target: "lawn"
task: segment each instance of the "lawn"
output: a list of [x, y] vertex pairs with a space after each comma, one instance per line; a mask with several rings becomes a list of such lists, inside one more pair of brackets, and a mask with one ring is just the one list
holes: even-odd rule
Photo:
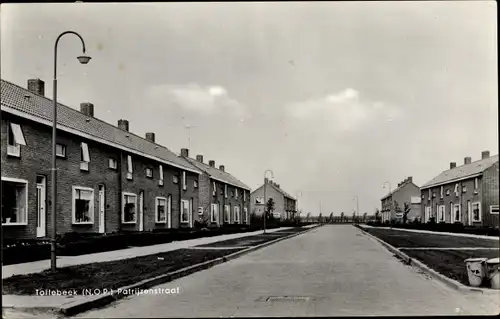
[[223, 241], [200, 245], [196, 247], [242, 247], [255, 246], [280, 238], [290, 235], [289, 233], [282, 233], [274, 232], [272, 233], [268, 233], [259, 235], [249, 236], [238, 238], [231, 239]]
[[181, 249], [173, 251], [152, 255], [108, 262], [96, 263], [60, 268], [57, 272], [53, 273], [49, 270], [40, 273], [24, 275], [19, 275], [3, 279], [3, 294], [35, 295], [37, 289], [53, 289], [66, 290], [75, 289], [79, 294], [85, 289], [116, 289], [196, 264], [228, 255], [242, 249], [205, 250], [187, 249]]
[[440, 247], [444, 248], [475, 247], [496, 248], [500, 247], [500, 242], [495, 240], [445, 235], [424, 233], [410, 232], [401, 230], [389, 229], [365, 228], [364, 230], [393, 246], [397, 248], [402, 247]]
[[[441, 274], [458, 281], [468, 286], [469, 284], [464, 260], [468, 258], [477, 258], [481, 257], [488, 258], [495, 258], [500, 257], [500, 252], [496, 250], [420, 250], [402, 249], [400, 250], [409, 256], [418, 260]], [[486, 279], [485, 283], [487, 287], [488, 282]]]

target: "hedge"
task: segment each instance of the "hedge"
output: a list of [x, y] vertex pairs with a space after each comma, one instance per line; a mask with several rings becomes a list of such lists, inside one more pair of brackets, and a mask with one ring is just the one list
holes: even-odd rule
[[[199, 238], [257, 231], [263, 229], [262, 225], [256, 225], [228, 224], [218, 228], [187, 229], [160, 229], [144, 232], [130, 231], [126, 231], [119, 233], [113, 233], [104, 235], [96, 233], [80, 233], [74, 232], [66, 233], [57, 237], [57, 254], [60, 256], [75, 256], [124, 249], [131, 247], [140, 247]], [[6, 238], [3, 242], [2, 252], [3, 256], [3, 265], [7, 265], [40, 260], [50, 259], [50, 241], [28, 240], [18, 240]], [[296, 224], [280, 223], [274, 223], [266, 226], [267, 230], [280, 227], [301, 226]]]

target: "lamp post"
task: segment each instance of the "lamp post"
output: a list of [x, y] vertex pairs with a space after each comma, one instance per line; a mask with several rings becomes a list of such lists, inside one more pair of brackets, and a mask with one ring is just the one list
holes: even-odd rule
[[358, 195], [355, 195], [353, 199], [354, 200], [356, 200], [356, 209], [355, 220], [357, 219], [359, 212], [359, 199]]
[[[391, 185], [389, 181], [385, 181], [383, 185], [383, 188], [386, 188], [385, 185], [388, 184], [389, 194], [390, 196], [391, 190]], [[389, 204], [389, 209], [391, 215], [392, 212], [392, 199], [390, 199]]]
[[87, 64], [91, 58], [85, 55], [86, 50], [83, 38], [77, 33], [73, 31], [65, 31], [58, 36], [55, 42], [54, 51], [54, 67], [53, 90], [53, 114], [52, 137], [52, 161], [51, 178], [52, 182], [51, 193], [51, 215], [52, 229], [51, 252], [51, 270], [55, 271], [57, 267], [56, 264], [56, 216], [57, 196], [56, 151], [57, 123], [57, 49], [60, 38], [67, 34], [74, 34], [81, 40], [83, 49], [83, 55], [77, 57], [77, 58], [81, 64]]
[[274, 178], [274, 175], [272, 170], [266, 170], [264, 173], [264, 216], [264, 223], [263, 221], [264, 229], [263, 233], [265, 234], [266, 233], [266, 229], [267, 207], [266, 194], [267, 182], [266, 177], [268, 172], [272, 173], [271, 174], [271, 178], [275, 179]]

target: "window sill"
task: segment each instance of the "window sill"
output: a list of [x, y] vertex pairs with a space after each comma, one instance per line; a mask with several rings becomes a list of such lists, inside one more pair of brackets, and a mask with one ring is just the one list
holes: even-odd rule
[[87, 162], [81, 162], [80, 165], [80, 170], [83, 171], [89, 171], [89, 163]]
[[93, 222], [74, 222], [71, 224], [76, 225], [92, 225], [95, 223]]
[[8, 222], [10, 223], [2, 223], [2, 226], [27, 226], [27, 222], [17, 223], [12, 223]]
[[189, 221], [181, 221], [181, 224], [189, 224]]
[[159, 186], [163, 186], [164, 185], [164, 181], [163, 180], [159, 180], [158, 183]]
[[136, 224], [136, 221], [129, 221], [127, 222], [123, 221], [120, 223], [125, 224]]
[[166, 219], [165, 221], [155, 221], [156, 224], [162, 224], [166, 225], [167, 223]]
[[10, 157], [15, 157], [20, 158], [20, 153], [17, 153], [7, 152], [7, 155]]

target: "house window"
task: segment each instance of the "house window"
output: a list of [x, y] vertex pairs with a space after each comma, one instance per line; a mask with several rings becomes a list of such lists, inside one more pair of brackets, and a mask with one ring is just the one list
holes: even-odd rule
[[174, 184], [178, 184], [178, 176], [174, 175], [173, 178], [173, 182]]
[[453, 214], [454, 222], [460, 222], [461, 220], [461, 213], [460, 204], [454, 204], [453, 207]]
[[94, 191], [92, 188], [73, 186], [73, 210], [72, 208], [73, 216], [73, 224], [92, 224], [94, 215]]
[[490, 214], [493, 215], [498, 215], [499, 213], [499, 205], [491, 205], [490, 208]]
[[442, 185], [440, 188], [440, 197], [442, 200], [444, 193], [443, 195], [444, 191], [444, 187]]
[[467, 189], [467, 187], [465, 186], [462, 187], [462, 192], [465, 193], [466, 193]]
[[146, 175], [148, 178], [152, 178], [153, 176], [153, 170], [150, 168], [146, 168]]
[[478, 178], [475, 178], [474, 181], [474, 193], [477, 194], [478, 192], [479, 186], [479, 182]]
[[19, 157], [20, 155], [20, 145], [26, 145], [26, 142], [20, 124], [11, 123], [8, 127], [8, 135], [7, 154], [11, 156], [14, 156]]
[[26, 180], [14, 179], [2, 177], [1, 182], [1, 191], [2, 201], [1, 205], [2, 219], [2, 225], [8, 225], [12, 224], [16, 225], [26, 225], [27, 223], [28, 196], [27, 189], [28, 181]]
[[193, 183], [194, 188], [198, 188], [198, 181], [194, 180]]
[[90, 160], [89, 151], [87, 143], [83, 142], [81, 142], [81, 160], [80, 169], [84, 171], [88, 171], [89, 169], [89, 164]]
[[246, 191], [243, 190], [243, 202], [246, 202]]
[[65, 158], [66, 156], [66, 145], [60, 144], [56, 144], [56, 156], [58, 157]]
[[127, 179], [131, 180], [133, 177], [133, 163], [131, 155], [128, 155], [127, 158]]
[[230, 219], [230, 205], [224, 205], [224, 222], [229, 223]]
[[182, 200], [181, 203], [181, 223], [189, 223], [189, 212], [190, 208], [189, 201], [187, 200]]
[[213, 194], [212, 192], [213, 196], [216, 196], [216, 184], [217, 183], [213, 182]]
[[171, 219], [172, 201], [172, 197], [173, 196], [169, 195], [167, 197], [167, 227], [169, 228], [173, 227], [171, 225]]
[[212, 223], [216, 223], [218, 219], [218, 214], [217, 210], [218, 208], [217, 204], [212, 203], [211, 206], [210, 216], [210, 220]]
[[248, 208], [246, 207], [243, 208], [244, 216], [244, 223], [248, 223]]
[[238, 206], [234, 206], [234, 221], [235, 223], [239, 223], [240, 221], [240, 207]]
[[444, 222], [445, 220], [445, 207], [444, 205], [440, 205], [438, 208], [439, 220], [440, 222]]
[[202, 216], [203, 214], [203, 207], [199, 206], [201, 207], [198, 207], [198, 215]]
[[459, 190], [459, 185], [458, 182], [455, 186], [454, 192], [457, 197], [458, 197], [459, 193], [458, 188]]
[[112, 169], [117, 169], [117, 160], [113, 158], [109, 158], [108, 163], [108, 167]]
[[163, 172], [163, 167], [160, 163], [159, 168], [159, 185], [162, 186], [163, 184], [164, 177]]
[[156, 223], [166, 223], [167, 219], [167, 199], [163, 197], [156, 197]]
[[264, 198], [262, 197], [255, 197], [255, 204], [264, 204]]
[[473, 203], [472, 204], [472, 221], [475, 222], [481, 222], [482, 217], [481, 214], [481, 207], [480, 202], [475, 202]]
[[449, 196], [450, 195], [450, 191], [448, 188], [446, 191], [446, 196]]
[[224, 185], [224, 195], [226, 199], [228, 196], [228, 190], [227, 185]]
[[182, 180], [183, 186], [183, 190], [187, 190], [187, 186], [186, 173], [184, 170], [182, 173], [182, 178], [183, 182]]
[[235, 198], [238, 199], [238, 189], [235, 189]]
[[132, 193], [123, 193], [123, 199], [122, 197], [123, 202], [122, 213], [122, 223], [129, 223], [131, 224], [136, 223], [136, 213], [137, 199], [137, 195]]

